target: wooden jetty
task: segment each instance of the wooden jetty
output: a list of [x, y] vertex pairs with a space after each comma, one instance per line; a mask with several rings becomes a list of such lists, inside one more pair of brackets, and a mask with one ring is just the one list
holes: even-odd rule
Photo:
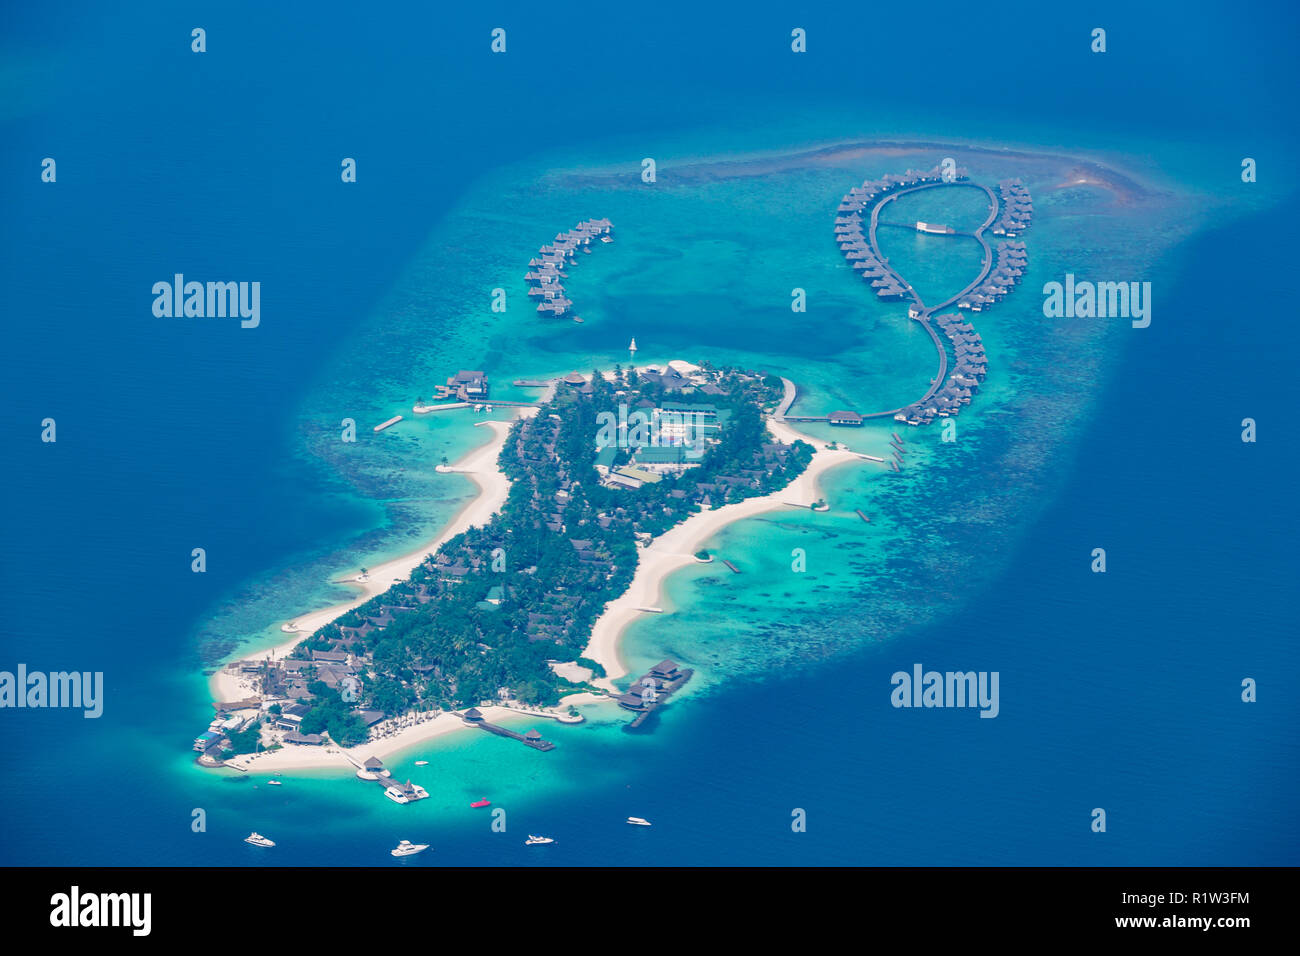
[[638, 728], [652, 712], [666, 702], [669, 696], [686, 684], [693, 674], [693, 669], [680, 668], [671, 660], [666, 659], [655, 666], [631, 685], [628, 691], [616, 698], [620, 706], [637, 714], [629, 727]]
[[726, 559], [722, 559], [722, 563], [728, 567], [733, 573], [741, 573], [739, 568], [734, 565], [731, 561]]
[[855, 509], [858, 516], [865, 522], [870, 522], [869, 516], [864, 513], [861, 509]]
[[506, 728], [488, 722], [477, 708], [471, 707], [461, 715], [462, 719], [467, 725], [478, 727], [492, 734], [516, 740], [539, 751], [549, 751], [555, 748], [555, 743], [542, 739], [539, 731], [531, 730], [524, 734], [519, 734]]

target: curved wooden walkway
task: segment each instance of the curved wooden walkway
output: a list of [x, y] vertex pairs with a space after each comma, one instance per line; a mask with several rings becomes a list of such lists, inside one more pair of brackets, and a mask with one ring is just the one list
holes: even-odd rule
[[[942, 341], [929, 322], [930, 317], [935, 313], [950, 306], [979, 286], [985, 281], [993, 266], [993, 254], [983, 234], [997, 218], [1000, 204], [998, 198], [991, 188], [977, 183], [960, 181], [950, 182], [925, 183], [898, 191], [883, 198], [873, 207], [868, 232], [868, 243], [872, 252], [890, 274], [911, 293], [920, 314], [914, 318], [926, 329], [934, 344], [939, 358], [937, 374], [920, 400], [890, 410], [864, 414], [862, 418], [892, 417], [907, 408], [928, 401], [943, 385], [947, 372], [947, 354]], [[926, 306], [919, 295], [887, 261], [880, 249], [876, 234], [879, 225], [894, 225], [878, 221], [880, 212], [890, 203], [902, 196], [925, 189], [959, 185], [982, 190], [989, 198], [990, 210], [985, 222], [971, 234], [961, 234], [974, 238], [981, 245], [984, 256], [981, 271], [971, 283], [949, 299], [934, 306]]]

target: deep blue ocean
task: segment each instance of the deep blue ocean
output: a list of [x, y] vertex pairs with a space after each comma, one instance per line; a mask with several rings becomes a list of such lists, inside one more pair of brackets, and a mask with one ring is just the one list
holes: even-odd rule
[[[1117, 3], [1057, 11], [1036, 3], [963, 4], [881, 38], [862, 5], [747, 4], [733, 12], [704, 5], [574, 3], [549, 22], [538, 4], [482, 11], [438, 4], [363, 9], [229, 3], [193, 11], [158, 2], [108, 12], [95, 5], [11, 6], [0, 31], [0, 276], [4, 289], [0, 579], [8, 584], [0, 633], [0, 668], [105, 671], [110, 693], [99, 721], [68, 711], [0, 711], [4, 864], [373, 864], [379, 836], [348, 825], [316, 794], [281, 828], [304, 835], [273, 858], [248, 853], [246, 820], [212, 813], [220, 841], [190, 833], [191, 809], [212, 799], [181, 764], [207, 703], [195, 695], [195, 620], [240, 583], [371, 528], [376, 509], [293, 453], [304, 397], [330, 387], [321, 377], [433, 228], [488, 170], [550, 152], [625, 151], [630, 164], [726, 127], [728, 150], [773, 151], [844, 134], [817, 117], [849, 115], [884, 139], [920, 134], [1135, 154], [1161, 167], [1147, 143], [1196, 143], [1192, 163], [1223, 169], [1223, 194], [1240, 189], [1239, 160], [1252, 155], [1274, 202], [1222, 226], [1211, 224], [1161, 259], [1157, 321], [1117, 359], [1085, 428], [1064, 436], [1056, 493], [992, 585], [941, 621], [838, 661], [732, 681], [687, 701], [656, 731], [660, 746], [599, 754], [605, 778], [527, 801], [527, 816], [563, 831], [549, 855], [524, 857], [485, 830], [441, 832], [432, 864], [1293, 864], [1300, 863], [1296, 507], [1297, 436], [1290, 323], [1300, 203], [1283, 185], [1297, 141], [1291, 101], [1300, 75], [1291, 47], [1300, 17], [1292, 5], [1185, 4], [1166, 14]], [[149, 287], [176, 272], [261, 280], [265, 321], [259, 330], [155, 320]], [[897, 711], [888, 705], [887, 674], [916, 663], [1000, 671], [1001, 715], [990, 721], [967, 711]], [[359, 159], [355, 188], [337, 188], [341, 156]], [[631, 812], [655, 820], [653, 841], [621, 825]], [[491, 27], [508, 28], [508, 54], [488, 53]], [[808, 30], [809, 54], [788, 53], [793, 26]], [[1108, 53], [1087, 51], [1092, 27], [1108, 29]], [[1108, 573], [1089, 573], [1089, 552], [1106, 548]], [[208, 573], [190, 573], [191, 548], [206, 548]], [[193, 26], [206, 28], [208, 53], [190, 53]], [[1258, 420], [1259, 442], [1240, 442], [1242, 418]], [[1092, 808], [1107, 809], [1107, 833], [1090, 832]], [[39, 181], [45, 156], [57, 159], [57, 184]], [[792, 808], [808, 811], [807, 833], [790, 832]], [[57, 420], [57, 444], [39, 440], [44, 418]], [[1239, 700], [1246, 677], [1258, 681], [1257, 703]]]

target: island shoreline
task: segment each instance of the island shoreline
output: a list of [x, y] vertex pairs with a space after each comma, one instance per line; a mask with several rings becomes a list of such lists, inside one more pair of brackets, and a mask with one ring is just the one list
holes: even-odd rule
[[645, 613], [641, 608], [656, 607], [663, 598], [666, 579], [677, 570], [695, 563], [694, 555], [705, 543], [728, 526], [740, 520], [783, 508], [811, 508], [820, 498], [819, 478], [831, 469], [850, 462], [870, 460], [857, 453], [843, 449], [830, 449], [826, 443], [798, 431], [787, 424], [768, 418], [766, 425], [776, 439], [788, 445], [801, 440], [814, 448], [814, 455], [805, 470], [789, 484], [768, 495], [749, 498], [712, 510], [699, 512], [653, 540], [641, 552], [633, 580], [623, 595], [608, 603], [595, 623], [584, 656], [601, 664], [606, 676], [591, 683], [617, 693], [613, 681], [629, 673], [619, 652], [625, 631]]
[[[533, 410], [525, 409], [523, 413], [508, 421], [489, 420], [476, 424], [487, 426], [493, 433], [492, 439], [469, 452], [446, 470], [465, 475], [477, 486], [477, 493], [459, 509], [437, 535], [419, 548], [384, 562], [369, 571], [365, 582], [354, 579], [336, 579], [330, 582], [356, 588], [359, 593], [349, 600], [303, 614], [280, 623], [296, 625], [291, 639], [262, 651], [235, 656], [232, 660], [258, 660], [283, 659], [291, 650], [321, 627], [387, 590], [398, 580], [408, 579], [412, 571], [447, 541], [471, 527], [484, 524], [500, 509], [508, 496], [510, 483], [497, 461], [513, 422]], [[241, 700], [249, 689], [240, 678], [226, 670], [227, 660], [210, 678], [209, 685], [215, 701]]]
[[[605, 668], [605, 676], [590, 683], [616, 694], [613, 680], [627, 673], [618, 650], [628, 626], [643, 613], [636, 609], [659, 601], [668, 575], [692, 563], [700, 544], [739, 520], [783, 508], [809, 508], [820, 498], [819, 477], [838, 465], [871, 459], [846, 449], [836, 449], [769, 416], [764, 423], [776, 440], [789, 445], [800, 440], [814, 447], [813, 457], [803, 472], [787, 485], [771, 493], [696, 514], [656, 538], [642, 551], [633, 580], [623, 595], [608, 603], [597, 619], [584, 654]], [[367, 581], [337, 580], [361, 591], [354, 599], [295, 617], [288, 622], [299, 626], [293, 639], [254, 654], [237, 656], [234, 660], [280, 659], [325, 624], [389, 589], [398, 580], [404, 580], [430, 554], [468, 528], [487, 523], [507, 500], [510, 484], [498, 460], [513, 422], [537, 412], [526, 408], [513, 420], [479, 422], [493, 430], [493, 438], [441, 471], [465, 474], [478, 486], [478, 494], [459, 509], [440, 533], [423, 546], [371, 569]], [[451, 712], [420, 718], [387, 737], [345, 748], [331, 742], [322, 747], [296, 746], [234, 757], [225, 765], [236, 770], [259, 772], [298, 769], [350, 769], [369, 756], [383, 757], [417, 746], [454, 731], [475, 729]], [[253, 688], [249, 682], [223, 667], [209, 679], [214, 701], [233, 701], [249, 695]], [[527, 711], [496, 705], [479, 708], [491, 721], [530, 715]], [[612, 700], [584, 690], [564, 696], [560, 706]]]

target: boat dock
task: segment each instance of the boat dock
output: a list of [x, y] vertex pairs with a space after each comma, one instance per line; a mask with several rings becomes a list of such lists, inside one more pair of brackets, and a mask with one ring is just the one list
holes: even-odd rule
[[379, 432], [403, 420], [403, 415], [397, 415], [375, 426], [373, 430], [375, 432]]
[[569, 316], [580, 322], [571, 312], [573, 303], [565, 294], [563, 280], [569, 275], [564, 270], [577, 264], [576, 252], [590, 253], [592, 240], [612, 242], [612, 223], [607, 219], [589, 219], [581, 222], [571, 230], [557, 234], [553, 242], [541, 247], [538, 254], [528, 262], [529, 270], [524, 277], [529, 286], [528, 297], [538, 301], [536, 309], [539, 313], [548, 313], [558, 318]]
[[653, 711], [664, 704], [670, 695], [684, 686], [693, 674], [693, 669], [679, 668], [672, 660], [663, 660], [640, 678], [633, 682], [628, 691], [616, 698], [620, 706], [637, 714], [629, 726], [634, 729], [640, 726]]
[[488, 722], [477, 708], [471, 707], [460, 715], [462, 719], [467, 725], [478, 727], [492, 734], [519, 741], [532, 748], [543, 752], [555, 749], [555, 743], [543, 739], [537, 730], [530, 730], [524, 734], [520, 734], [503, 727]]
[[855, 509], [855, 513], [858, 515], [861, 520], [865, 522], [870, 523], [870, 518], [860, 509]]
[[740, 569], [733, 564], [730, 560], [725, 559], [721, 559], [723, 564], [727, 567], [734, 573], [741, 573]]

